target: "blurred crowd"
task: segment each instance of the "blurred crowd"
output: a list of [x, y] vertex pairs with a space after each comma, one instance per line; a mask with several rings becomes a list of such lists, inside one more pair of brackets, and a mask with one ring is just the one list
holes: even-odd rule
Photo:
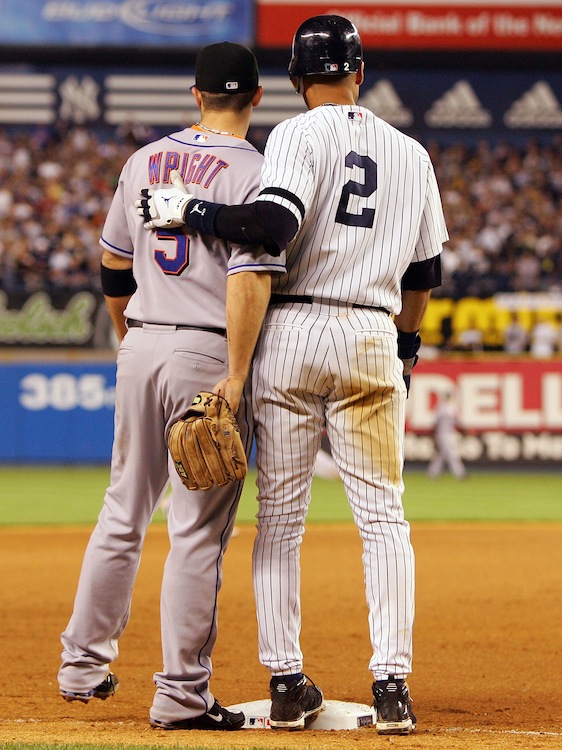
[[494, 147], [484, 141], [473, 149], [460, 143], [441, 150], [436, 143], [429, 146], [441, 191], [450, 237], [443, 254], [443, 285], [437, 294], [455, 299], [469, 296], [485, 298], [498, 293], [522, 292], [562, 292], [562, 136], [556, 136], [549, 146], [530, 141], [522, 148], [503, 143]]
[[[498, 293], [521, 292], [562, 293], [562, 136], [554, 136], [547, 146], [531, 140], [523, 147], [503, 143], [496, 145], [483, 141], [474, 147], [461, 143], [441, 147], [437, 142], [426, 144], [433, 161], [441, 191], [450, 237], [442, 256], [443, 286], [434, 295], [457, 300], [468, 296], [486, 298]], [[132, 151], [158, 134], [125, 127], [106, 134], [81, 127], [57, 126], [18, 133], [0, 132], [0, 289], [13, 294], [99, 289], [99, 236], [122, 166]], [[250, 138], [259, 150], [263, 150], [266, 130], [250, 130]]]
[[9, 293], [31, 293], [39, 291], [98, 289], [100, 255], [99, 236], [122, 166], [137, 145], [131, 137], [102, 138], [94, 132], [78, 127], [67, 129], [59, 127], [51, 129], [38, 128], [32, 132], [15, 135], [0, 131], [0, 288]]

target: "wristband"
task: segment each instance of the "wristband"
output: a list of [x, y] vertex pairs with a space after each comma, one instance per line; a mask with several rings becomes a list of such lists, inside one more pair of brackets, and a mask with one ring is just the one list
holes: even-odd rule
[[220, 208], [222, 208], [222, 204], [197, 199], [193, 199], [187, 204], [184, 215], [184, 219], [187, 226], [196, 231], [212, 235], [215, 235], [215, 218]]
[[421, 339], [418, 332], [406, 332], [398, 330], [398, 355], [401, 360], [408, 360], [414, 358], [419, 350], [421, 343]]
[[128, 269], [113, 269], [101, 264], [100, 269], [101, 285], [104, 295], [110, 297], [121, 297], [130, 296], [136, 291], [137, 285], [133, 275], [132, 267]]

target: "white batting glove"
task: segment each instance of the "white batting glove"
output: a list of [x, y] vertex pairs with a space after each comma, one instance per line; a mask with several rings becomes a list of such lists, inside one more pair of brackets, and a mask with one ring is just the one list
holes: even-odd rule
[[144, 220], [144, 228], [148, 230], [159, 228], [172, 228], [184, 225], [184, 217], [186, 205], [194, 198], [188, 191], [182, 178], [178, 171], [172, 170], [171, 175], [173, 188], [162, 188], [154, 190], [146, 189], [140, 191], [143, 197], [135, 202], [136, 211]]

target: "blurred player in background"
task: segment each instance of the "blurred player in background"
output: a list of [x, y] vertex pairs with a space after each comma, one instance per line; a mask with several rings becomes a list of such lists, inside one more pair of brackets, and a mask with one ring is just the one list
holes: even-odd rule
[[528, 335], [527, 331], [521, 323], [517, 312], [512, 312], [510, 318], [510, 322], [506, 327], [504, 333], [504, 342], [503, 347], [505, 352], [515, 355], [525, 352], [528, 344]]
[[435, 412], [434, 438], [435, 444], [435, 454], [428, 467], [428, 474], [431, 478], [435, 478], [442, 473], [444, 468], [448, 468], [457, 479], [464, 479], [466, 475], [466, 469], [459, 454], [457, 424], [458, 426], [458, 411], [452, 393], [448, 391], [440, 395]]
[[331, 450], [326, 432], [324, 430], [320, 447], [316, 457], [316, 460], [314, 472], [315, 476], [327, 479], [340, 479], [336, 463], [331, 454]]
[[551, 358], [557, 348], [558, 334], [557, 327], [543, 314], [536, 314], [536, 319], [530, 333], [530, 353], [534, 358], [541, 359], [547, 359]]

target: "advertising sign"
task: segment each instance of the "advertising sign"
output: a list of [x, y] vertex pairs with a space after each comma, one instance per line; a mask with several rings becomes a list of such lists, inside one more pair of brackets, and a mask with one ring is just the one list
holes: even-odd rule
[[545, 463], [562, 460], [562, 360], [470, 361], [464, 359], [456, 361], [419, 361], [412, 378], [412, 385], [407, 407], [406, 459], [413, 461], [429, 461], [433, 455], [434, 446], [431, 434], [435, 420], [435, 408], [440, 394], [451, 392], [457, 405], [460, 434], [459, 449], [464, 460], [470, 462]]
[[399, 0], [342, 0], [334, 2], [305, 2], [301, 0], [257, 0], [257, 42], [259, 46], [274, 48], [289, 48], [294, 32], [301, 22], [314, 15], [327, 13], [345, 16], [356, 23], [366, 49], [464, 49], [559, 51], [562, 43], [562, 3], [558, 0], [490, 0]]
[[[411, 134], [424, 132], [463, 134], [463, 139], [473, 132], [478, 139], [496, 132], [507, 139], [520, 134], [527, 140], [531, 130], [553, 133], [562, 130], [562, 76], [558, 70], [530, 71], [427, 70], [403, 69], [378, 71], [375, 67], [367, 69], [359, 103], [396, 127]], [[60, 121], [77, 124], [112, 127], [130, 123], [166, 128], [168, 132], [197, 121], [200, 112], [189, 90], [195, 79], [193, 71], [185, 70], [181, 75], [175, 70], [127, 73], [112, 69], [40, 67], [17, 72], [0, 65], [0, 124], [48, 124]], [[269, 127], [306, 110], [302, 97], [295, 95], [285, 69], [277, 71], [260, 70], [265, 96], [252, 115], [252, 126]]]
[[111, 454], [115, 393], [115, 363], [43, 363], [4, 364], [0, 366], [0, 385], [3, 396], [3, 416], [6, 425], [13, 426], [0, 432], [0, 462], [21, 463], [38, 463], [47, 462], [74, 463], [107, 462]]
[[112, 326], [102, 294], [84, 290], [73, 294], [64, 292], [51, 295], [44, 291], [31, 294], [8, 295], [0, 290], [0, 347], [95, 347], [100, 348], [107, 347], [112, 341]]
[[[421, 359], [415, 369], [407, 403], [406, 460], [417, 463], [430, 461], [436, 451], [432, 434], [435, 420], [435, 411], [440, 394], [451, 391], [458, 409], [460, 453], [466, 464], [479, 465], [559, 466], [562, 459], [562, 360], [441, 360], [432, 362]], [[92, 463], [109, 461], [112, 446], [115, 390], [115, 362], [95, 361], [87, 362], [21, 362], [0, 364], [0, 386], [3, 396], [3, 413], [5, 424], [13, 427], [0, 432], [0, 463]]]
[[198, 48], [203, 45], [226, 40], [248, 44], [253, 44], [254, 2], [250, 0], [1, 0], [2, 22], [0, 26], [0, 43], [14, 45], [85, 46], [152, 46], [159, 47], [190, 46]]

